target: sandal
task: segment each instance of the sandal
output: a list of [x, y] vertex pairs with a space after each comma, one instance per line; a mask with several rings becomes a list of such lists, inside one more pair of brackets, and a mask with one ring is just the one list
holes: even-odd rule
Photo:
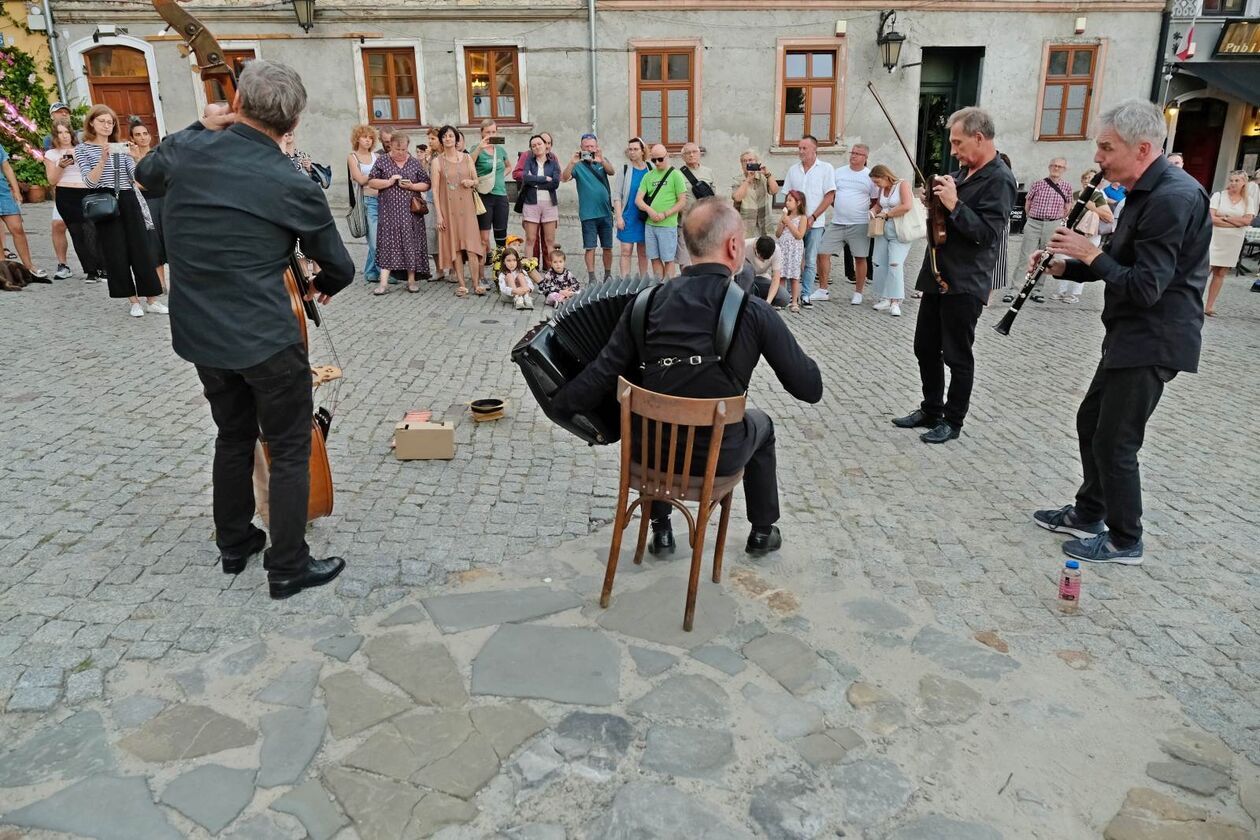
[[408, 284], [405, 290], [409, 293], [418, 293], [420, 290], [418, 286]]
[[478, 296], [485, 296], [487, 292], [487, 287], [480, 285], [474, 288], [474, 293]]
[[800, 306], [798, 303], [794, 302], [789, 305], [788, 309], [791, 313], [795, 314], [799, 314], [800, 310]]
[[379, 287], [371, 292], [372, 296], [384, 296], [389, 294], [390, 290], [388, 287], [382, 288]]
[[19, 258], [18, 254], [7, 248], [4, 248], [4, 255], [7, 260], [14, 261], [18, 260]]
[[455, 290], [455, 296], [462, 298], [467, 296], [468, 292], [467, 288], [461, 286]]
[[915, 299], [920, 299], [923, 297], [923, 293], [917, 290], [913, 293], [912, 297]]

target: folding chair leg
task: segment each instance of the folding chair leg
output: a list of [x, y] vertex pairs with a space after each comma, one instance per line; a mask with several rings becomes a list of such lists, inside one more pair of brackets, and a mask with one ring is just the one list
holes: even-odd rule
[[628, 514], [624, 498], [619, 501], [618, 510], [613, 525], [613, 531], [610, 549], [600, 601], [601, 607], [608, 608], [612, 589]]
[[650, 501], [640, 506], [640, 512], [641, 520], [634, 559], [636, 566], [641, 564], [646, 545], [650, 516]]
[[703, 550], [705, 530], [704, 526], [698, 523], [692, 541], [694, 545], [693, 549], [683, 627], [684, 631], [688, 632], [692, 631], [696, 604], [701, 567], [701, 559]]
[[721, 579], [722, 564], [724, 549], [732, 503], [733, 491], [724, 497], [721, 502], [721, 512], [714, 554], [712, 579], [714, 583], [719, 583]]

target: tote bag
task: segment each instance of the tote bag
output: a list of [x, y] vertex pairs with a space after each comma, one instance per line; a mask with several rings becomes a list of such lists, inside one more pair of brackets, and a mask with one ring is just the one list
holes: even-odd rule
[[895, 219], [895, 229], [898, 241], [905, 243], [916, 241], [927, 237], [927, 212], [922, 202], [916, 197], [912, 197], [910, 211]]

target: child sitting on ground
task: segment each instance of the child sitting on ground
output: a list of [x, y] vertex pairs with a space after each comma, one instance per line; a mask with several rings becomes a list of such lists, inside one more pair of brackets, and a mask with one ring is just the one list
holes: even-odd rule
[[512, 301], [516, 309], [533, 309], [532, 294], [534, 287], [533, 282], [527, 273], [521, 269], [519, 256], [514, 249], [509, 248], [503, 255], [502, 262], [502, 269], [498, 275], [499, 288], [503, 301]]
[[576, 294], [581, 288], [579, 281], [572, 273], [566, 269], [566, 255], [557, 247], [551, 252], [549, 268], [543, 274], [538, 286], [539, 292], [544, 296], [546, 305], [553, 307]]

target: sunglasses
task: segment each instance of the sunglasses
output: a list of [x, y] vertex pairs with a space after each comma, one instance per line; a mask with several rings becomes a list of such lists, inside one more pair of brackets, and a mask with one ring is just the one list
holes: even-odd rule
[[651, 157], [652, 162], [657, 163], [666, 161], [668, 159], [665, 157]]

